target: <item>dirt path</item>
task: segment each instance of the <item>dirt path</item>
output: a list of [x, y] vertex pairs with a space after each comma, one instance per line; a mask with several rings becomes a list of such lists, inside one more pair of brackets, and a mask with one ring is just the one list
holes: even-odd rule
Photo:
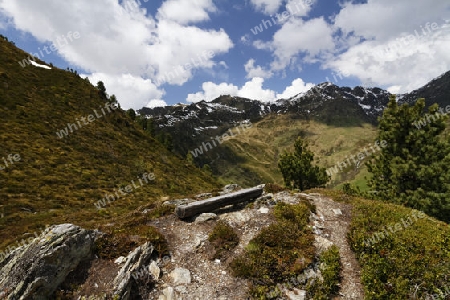
[[327, 238], [337, 246], [340, 250], [341, 261], [342, 265], [341, 280], [341, 284], [339, 296], [334, 299], [364, 299], [364, 290], [360, 280], [360, 276], [361, 270], [358, 262], [347, 241], [347, 234], [351, 220], [351, 205], [337, 202], [318, 194], [301, 194], [305, 197], [313, 201], [316, 206], [316, 211], [319, 218], [318, 225], [323, 236]]
[[[173, 215], [153, 221], [151, 225], [157, 227], [166, 237], [172, 250], [170, 261], [166, 261], [161, 267], [163, 276], [159, 281], [152, 295], [153, 299], [179, 299], [192, 300], [198, 299], [241, 300], [247, 299], [248, 281], [231, 276], [228, 266], [230, 261], [242, 252], [250, 240], [263, 228], [273, 222], [271, 215], [272, 207], [266, 207], [265, 209], [242, 207], [236, 209], [219, 213], [217, 219], [199, 223], [180, 220]], [[275, 200], [295, 204], [302, 198], [307, 198], [315, 204], [316, 212], [314, 224], [317, 235], [327, 239], [340, 248], [342, 266], [340, 290], [339, 295], [334, 299], [349, 299], [353, 300], [364, 299], [363, 287], [360, 282], [360, 267], [347, 242], [347, 233], [351, 219], [351, 205], [340, 203], [317, 194], [292, 194], [288, 192], [282, 192], [274, 195]], [[212, 250], [207, 239], [218, 219], [224, 220], [234, 228], [240, 237], [240, 242], [227, 259], [220, 261], [211, 259]], [[177, 284], [169, 274], [177, 268], [182, 268], [190, 271], [190, 282]], [[172, 298], [159, 297], [168, 288], [172, 289], [176, 296]]]

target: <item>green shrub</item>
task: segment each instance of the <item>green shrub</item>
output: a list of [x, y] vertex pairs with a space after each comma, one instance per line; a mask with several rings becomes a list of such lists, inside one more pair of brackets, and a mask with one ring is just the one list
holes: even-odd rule
[[285, 188], [275, 183], [267, 183], [266, 185], [265, 183], [264, 191], [267, 193], [277, 193], [282, 191], [286, 189]]
[[210, 243], [214, 246], [215, 250], [215, 255], [214, 253], [213, 259], [219, 259], [223, 258], [226, 253], [233, 249], [237, 246], [239, 242], [239, 238], [235, 231], [230, 225], [223, 221], [218, 221], [214, 228], [210, 234], [208, 239]]
[[251, 296], [255, 299], [267, 299], [267, 293], [276, 289], [276, 285], [299, 275], [307, 267], [313, 262], [315, 250], [313, 245], [314, 237], [310, 229], [305, 226], [308, 222], [309, 218], [309, 208], [303, 203], [293, 205], [278, 203], [274, 210], [275, 212], [276, 222], [265, 228], [255, 237], [250, 241], [244, 253], [230, 264], [234, 275], [240, 277], [249, 279], [252, 283], [250, 290]]
[[[354, 203], [352, 224], [349, 233], [349, 241], [362, 267], [362, 282], [365, 288], [365, 299], [409, 299], [415, 297], [422, 300], [428, 295], [443, 293], [450, 282], [450, 229], [448, 224], [431, 219], [422, 213], [408, 208], [391, 204], [384, 204], [379, 202], [356, 199]], [[387, 228], [401, 228], [394, 233]]]
[[319, 281], [315, 281], [312, 285], [308, 286], [308, 293], [311, 298], [317, 300], [324, 300], [331, 299], [333, 295], [336, 295], [339, 290], [340, 274], [341, 268], [339, 250], [337, 246], [334, 245], [322, 253], [319, 260], [320, 264], [319, 268], [321, 272], [323, 279]]

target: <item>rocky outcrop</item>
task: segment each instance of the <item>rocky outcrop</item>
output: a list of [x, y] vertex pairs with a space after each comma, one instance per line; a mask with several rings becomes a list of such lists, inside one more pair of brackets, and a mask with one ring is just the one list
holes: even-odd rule
[[114, 296], [122, 300], [134, 299], [139, 295], [147, 294], [150, 291], [141, 289], [151, 289], [154, 285], [155, 279], [155, 275], [157, 275], [156, 280], [159, 276], [159, 274], [155, 274], [159, 269], [156, 264], [152, 264], [154, 256], [154, 248], [150, 243], [146, 243], [137, 248], [128, 255], [125, 263], [114, 280], [113, 284], [115, 288], [114, 292]]
[[3, 294], [0, 298], [5, 299], [49, 299], [56, 289], [65, 279], [69, 273], [77, 267], [79, 263], [91, 257], [95, 239], [98, 234], [96, 231], [86, 230], [71, 224], [63, 224], [47, 228], [41, 235], [30, 243], [16, 249], [7, 256], [0, 263], [0, 290]]

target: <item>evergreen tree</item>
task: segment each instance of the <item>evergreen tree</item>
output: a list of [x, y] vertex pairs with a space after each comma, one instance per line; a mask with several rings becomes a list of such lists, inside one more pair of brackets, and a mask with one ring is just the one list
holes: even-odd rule
[[428, 108], [428, 114], [424, 114], [425, 101], [421, 98], [412, 106], [405, 104], [400, 107], [393, 96], [379, 121], [378, 141], [386, 140], [387, 144], [367, 165], [372, 175], [369, 181], [369, 186], [377, 192], [376, 197], [383, 200], [392, 202], [421, 210], [444, 221], [450, 221], [450, 143], [443, 136], [445, 128], [445, 118], [436, 104]]
[[107, 95], [105, 86], [103, 82], [102, 81], [98, 81], [97, 86], [96, 86], [99, 92], [99, 94], [102, 98], [106, 100], [107, 99]]
[[325, 185], [329, 181], [329, 177], [326, 173], [326, 169], [313, 165], [314, 155], [308, 148], [308, 143], [299, 137], [294, 145], [294, 152], [290, 153], [286, 152], [282, 154], [279, 160], [278, 165], [283, 177], [286, 187], [291, 188], [291, 187], [300, 189], [302, 191], [308, 189]]
[[129, 117], [134, 121], [136, 118], [136, 113], [134, 109], [131, 108], [126, 111], [126, 112]]

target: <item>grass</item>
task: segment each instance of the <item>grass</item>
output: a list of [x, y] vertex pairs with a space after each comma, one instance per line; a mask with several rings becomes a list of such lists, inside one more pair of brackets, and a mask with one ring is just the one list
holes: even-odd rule
[[[26, 53], [0, 38], [0, 113], [2, 117], [0, 124], [0, 158], [13, 154], [19, 154], [22, 159], [4, 170], [0, 170], [0, 212], [3, 216], [0, 220], [0, 250], [12, 245], [28, 234], [39, 231], [48, 224], [71, 223], [88, 228], [98, 228], [107, 223], [121, 229], [121, 217], [142, 206], [159, 203], [165, 197], [183, 197], [212, 190], [220, 186], [211, 176], [180, 159], [147, 134], [120, 109], [110, 112], [64, 137], [59, 139], [56, 132], [65, 128], [68, 123], [75, 123], [83, 117], [87, 117], [105, 106], [105, 99], [100, 96], [97, 89], [88, 81], [71, 72], [55, 68], [48, 70], [29, 66], [22, 68], [18, 62], [27, 57]], [[139, 186], [138, 179], [145, 172], [155, 174], [155, 180], [146, 183], [98, 211], [94, 204], [108, 194], [113, 194], [134, 181]]]
[[[220, 178], [226, 181], [244, 182], [244, 185], [254, 185], [263, 182], [274, 182], [282, 186], [283, 182], [281, 173], [278, 168], [278, 157], [285, 150], [290, 150], [299, 135], [307, 139], [310, 145], [310, 149], [314, 152], [319, 166], [328, 168], [345, 159], [346, 155], [356, 154], [375, 139], [376, 129], [372, 124], [353, 124], [341, 127], [327, 124], [317, 121], [294, 118], [288, 115], [271, 115], [256, 123], [244, 133], [233, 137], [221, 146], [221, 154], [225, 157], [237, 156], [236, 159], [249, 175], [242, 174], [233, 162], [223, 159], [218, 159], [216, 167], [221, 174]], [[360, 172], [365, 170], [365, 165], [359, 169], [351, 168], [332, 177], [331, 188], [343, 182], [354, 179]]]

